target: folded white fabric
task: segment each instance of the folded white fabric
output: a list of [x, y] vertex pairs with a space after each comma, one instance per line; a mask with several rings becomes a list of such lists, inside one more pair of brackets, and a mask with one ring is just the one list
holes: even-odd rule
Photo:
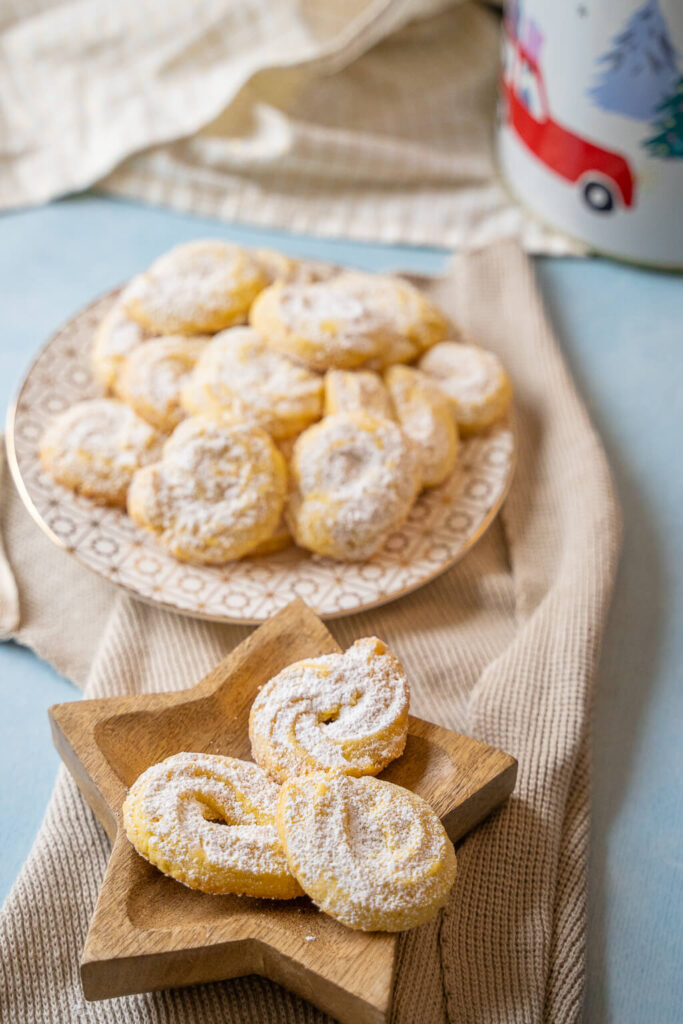
[[457, 247], [477, 247], [503, 237], [516, 237], [529, 251], [577, 252], [576, 244], [537, 224], [510, 201], [496, 177], [493, 138], [498, 66], [498, 15], [488, 7], [473, 3], [448, 4], [448, 0], [218, 0], [116, 0], [34, 0], [26, 5], [0, 1], [0, 209], [36, 203], [96, 184], [108, 191], [209, 215], [323, 235]]

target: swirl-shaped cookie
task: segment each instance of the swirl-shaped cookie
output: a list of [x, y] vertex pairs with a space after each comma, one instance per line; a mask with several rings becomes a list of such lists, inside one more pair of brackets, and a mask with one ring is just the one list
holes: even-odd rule
[[126, 358], [114, 382], [114, 390], [118, 397], [129, 405], [143, 418], [161, 432], [170, 433], [185, 416], [180, 403], [180, 394], [209, 339], [205, 337], [186, 337], [177, 335], [155, 338], [135, 347]]
[[365, 560], [374, 553], [390, 533], [404, 521], [417, 494], [420, 484], [419, 466], [414, 448], [395, 423], [363, 412], [352, 412], [328, 416], [302, 433], [295, 444], [291, 465], [291, 487], [286, 510], [287, 520], [297, 544], [320, 554], [343, 560]]
[[268, 435], [258, 428], [234, 423], [224, 423], [201, 417], [194, 417], [181, 422], [164, 446], [162, 459], [135, 474], [128, 494], [128, 511], [135, 522], [153, 532], [159, 542], [178, 559], [203, 564], [220, 564], [244, 555], [272, 535], [281, 515], [286, 487], [286, 466], [283, 458]]
[[343, 654], [333, 654], [292, 664], [269, 681], [259, 692], [252, 706], [249, 722], [252, 755], [257, 763], [277, 781], [314, 771], [333, 769], [355, 776], [376, 774], [404, 751], [408, 727], [409, 687], [402, 664], [376, 636], [359, 640]]
[[364, 370], [329, 370], [325, 376], [325, 394], [324, 411], [326, 415], [361, 410], [389, 420], [395, 418], [390, 395], [380, 375], [374, 371]]
[[446, 341], [437, 345], [424, 355], [419, 363], [419, 369], [432, 378], [449, 401], [461, 434], [468, 435], [484, 430], [503, 417], [508, 410], [512, 397], [512, 386], [503, 366], [494, 353], [474, 345], [451, 341]]
[[199, 240], [175, 247], [155, 261], [147, 271], [136, 278], [126, 289], [122, 301], [127, 314], [147, 329], [157, 334], [195, 334], [214, 333], [242, 321], [257, 294], [267, 283], [268, 279], [258, 262], [244, 249], [236, 245], [216, 240]]
[[248, 327], [236, 327], [217, 334], [203, 352], [192, 375], [182, 393], [182, 404], [189, 413], [220, 417], [225, 415], [257, 424], [278, 440], [295, 435], [320, 417], [322, 410], [323, 381], [321, 377], [268, 347], [256, 331]]
[[421, 293], [407, 282], [394, 278], [348, 271], [339, 274], [330, 280], [307, 284], [278, 282], [263, 291], [250, 310], [250, 321], [270, 346], [318, 371], [334, 368], [351, 369], [370, 365], [375, 369], [399, 361], [409, 361], [446, 335], [447, 321]]
[[133, 784], [123, 805], [123, 823], [129, 839], [139, 854], [163, 872], [193, 889], [212, 894], [235, 894], [266, 898], [290, 899], [302, 895], [301, 889], [290, 872], [276, 831], [274, 819], [278, 789], [255, 764], [224, 756], [182, 752], [150, 767]]
[[127, 492], [135, 471], [159, 456], [160, 438], [156, 431], [125, 404], [111, 399], [102, 398], [79, 402], [57, 417], [48, 427], [41, 439], [39, 453], [44, 468], [57, 482], [76, 492], [101, 503], [116, 506], [125, 506]]
[[412, 367], [396, 365], [386, 370], [385, 379], [401, 429], [409, 438], [417, 450], [423, 487], [432, 487], [443, 483], [452, 472], [456, 463], [458, 450], [458, 430], [448, 402], [431, 378]]
[[372, 777], [355, 778], [339, 773], [316, 773], [285, 781], [279, 793], [276, 816], [277, 828], [292, 873], [319, 908], [351, 929], [370, 931], [402, 931], [428, 921], [445, 904], [456, 875], [456, 859], [453, 846], [435, 812], [423, 799], [406, 789]]

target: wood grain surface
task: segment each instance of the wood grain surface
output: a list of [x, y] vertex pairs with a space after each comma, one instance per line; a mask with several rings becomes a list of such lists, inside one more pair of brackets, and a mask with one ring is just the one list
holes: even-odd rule
[[[54, 742], [84, 796], [114, 842], [111, 855], [82, 956], [81, 973], [85, 997], [91, 1000], [258, 973], [282, 984], [346, 1024], [378, 1024], [389, 1019], [398, 938], [395, 934], [353, 932], [318, 911], [309, 900], [275, 901], [201, 894], [165, 876], [136, 853], [121, 828], [121, 807], [128, 788], [144, 769], [178, 751], [216, 752], [251, 760], [247, 716], [258, 688], [291, 662], [340, 650], [320, 619], [301, 601], [296, 601], [256, 630], [202, 681], [182, 691], [56, 704], [50, 711]], [[474, 740], [411, 716], [406, 750], [380, 776], [415, 791], [432, 804], [455, 842], [511, 794], [518, 766], [511, 756]]]

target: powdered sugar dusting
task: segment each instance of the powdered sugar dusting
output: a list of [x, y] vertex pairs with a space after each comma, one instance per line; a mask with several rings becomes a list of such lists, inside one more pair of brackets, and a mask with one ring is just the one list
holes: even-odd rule
[[314, 285], [294, 287], [283, 290], [280, 301], [280, 306], [285, 323], [291, 328], [295, 328], [308, 336], [323, 337], [325, 332], [325, 323], [329, 320], [342, 320], [350, 328], [349, 332], [371, 326], [369, 312], [366, 306], [357, 295], [340, 289], [337, 278], [337, 287], [334, 283], [323, 288]]
[[339, 769], [355, 775], [377, 773], [403, 751], [407, 734], [409, 686], [401, 664], [379, 639], [370, 637], [357, 641], [348, 651], [290, 665], [265, 685], [255, 699], [250, 716], [250, 733], [253, 757], [261, 766], [279, 780], [309, 771], [327, 768]]
[[416, 454], [396, 423], [360, 412], [331, 415], [303, 433], [296, 443], [291, 465], [294, 485], [286, 512], [296, 539], [303, 546], [339, 558], [356, 560], [370, 557], [390, 531], [397, 527], [407, 515], [419, 487], [419, 472]]
[[324, 282], [284, 284], [268, 291], [255, 306], [253, 321], [271, 343], [317, 368], [348, 368], [369, 365], [381, 367], [391, 362], [410, 360], [435, 339], [432, 335], [438, 318], [436, 313], [427, 315], [431, 309], [419, 292], [407, 283], [394, 278], [348, 271]]
[[130, 408], [118, 401], [103, 398], [83, 401], [73, 406], [54, 420], [43, 435], [40, 448], [43, 465], [59, 482], [94, 497], [115, 502], [122, 500], [135, 471], [158, 456], [159, 438], [156, 432]]
[[286, 483], [284, 461], [268, 436], [257, 428], [194, 417], [181, 422], [165, 445], [162, 460], [135, 475], [129, 496], [129, 512], [135, 520], [156, 532], [159, 540], [181, 559], [220, 563], [240, 556], [271, 535], [280, 517]]
[[429, 920], [446, 901], [457, 871], [454, 849], [434, 811], [425, 801], [405, 789], [371, 777], [353, 778], [337, 773], [320, 773], [289, 781], [283, 786], [278, 803], [278, 828], [291, 868], [302, 886], [322, 910], [349, 927], [366, 930], [403, 930]]
[[267, 892], [269, 886], [295, 889], [276, 830], [274, 819], [278, 789], [256, 765], [229, 757], [196, 753], [179, 753], [147, 769], [132, 786], [123, 807], [124, 824], [129, 838], [143, 856], [190, 887], [210, 892], [245, 892], [252, 895], [280, 895]]
[[207, 338], [187, 338], [179, 336], [157, 338], [137, 347], [128, 357], [116, 386], [117, 393], [141, 415], [159, 429], [169, 431], [179, 423], [184, 414], [180, 406], [180, 392], [187, 382], [202, 351], [207, 345]]
[[217, 334], [201, 357], [185, 393], [184, 402], [191, 412], [227, 413], [256, 422], [278, 439], [298, 432], [321, 415], [323, 382], [319, 375], [293, 362], [285, 356], [269, 348], [257, 332], [251, 328], [236, 327]]
[[454, 399], [459, 405], [466, 407], [486, 402], [500, 386], [502, 368], [500, 362], [494, 353], [476, 346], [457, 342], [443, 342], [435, 346], [421, 358], [419, 365], [420, 370], [436, 379], [441, 390]]
[[163, 255], [126, 289], [124, 307], [133, 318], [162, 332], [196, 333], [216, 330], [239, 321], [256, 295], [268, 281], [257, 261], [239, 246], [214, 240], [201, 240], [178, 246]]

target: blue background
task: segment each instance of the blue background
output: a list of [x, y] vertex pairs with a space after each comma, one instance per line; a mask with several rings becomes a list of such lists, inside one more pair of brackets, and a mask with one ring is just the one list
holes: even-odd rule
[[[683, 1018], [683, 634], [683, 480], [681, 452], [683, 445], [683, 278], [594, 260], [535, 260], [540, 288], [568, 362], [606, 446], [618, 486], [625, 519], [624, 549], [599, 670], [594, 726], [594, 789], [589, 887], [588, 976], [585, 1018], [589, 1024], [678, 1024]], [[162, 251], [178, 241], [213, 235], [373, 269], [439, 270], [446, 256], [439, 250], [394, 247], [305, 238], [202, 219], [102, 198], [83, 197], [0, 218], [0, 401], [5, 408], [38, 346], [80, 306], [142, 269]], [[77, 690], [27, 650], [8, 643], [0, 649], [3, 707], [0, 726], [0, 899], [6, 895], [32, 843], [52, 786], [59, 761], [50, 741], [46, 710], [51, 703], [78, 698]]]

